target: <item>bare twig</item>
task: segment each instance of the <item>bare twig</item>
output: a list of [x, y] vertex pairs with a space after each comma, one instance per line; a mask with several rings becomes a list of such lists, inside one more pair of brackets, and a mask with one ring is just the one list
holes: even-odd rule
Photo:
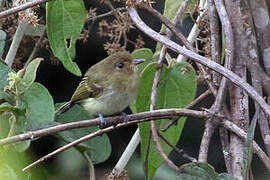
[[170, 143], [167, 139], [158, 132], [158, 136], [168, 145], [173, 148], [176, 152], [180, 154], [184, 157], [191, 161], [192, 162], [197, 162], [197, 159], [190, 156], [184, 153], [184, 150], [178, 148], [174, 145]]
[[[159, 59], [157, 65], [157, 70], [156, 70], [151, 93], [150, 110], [150, 111], [154, 111], [156, 102], [157, 90], [163, 65], [163, 62], [165, 58], [166, 51], [166, 47], [164, 46], [162, 46], [162, 50], [161, 50]], [[157, 147], [157, 148], [161, 155], [170, 167], [178, 171], [179, 169], [168, 157], [164, 151], [162, 146], [159, 141], [158, 134], [158, 132], [154, 121], [151, 121], [151, 132], [153, 136], [153, 139]], [[151, 136], [148, 137], [151, 138]], [[149, 145], [150, 147], [150, 144]]]
[[[191, 102], [191, 103], [184, 107], [186, 109], [192, 108], [193, 107], [198, 104], [207, 97], [211, 94], [212, 94], [210, 89], [209, 89], [203, 93]], [[178, 117], [174, 119], [169, 122], [162, 130], [164, 132], [166, 131], [180, 119], [180, 117]]]
[[35, 44], [35, 45], [29, 57], [28, 58], [28, 59], [24, 65], [24, 70], [28, 65], [31, 61], [32, 61], [35, 56], [37, 50], [41, 44], [43, 39], [45, 36], [46, 32], [46, 28], [45, 28], [42, 33], [42, 34], [38, 40]]
[[155, 124], [154, 121], [151, 121], [151, 130], [153, 137], [153, 139], [157, 147], [157, 148], [161, 155], [170, 167], [177, 171], [179, 170], [179, 169], [168, 157], [164, 151], [162, 146], [161, 145], [159, 141], [157, 129]]
[[31, 1], [19, 6], [15, 7], [12, 8], [2, 12], [0, 12], [0, 18], [2, 18], [9, 15], [14, 14], [29, 8], [33, 7], [42, 3], [52, 1], [50, 0], [33, 0], [35, 1]]

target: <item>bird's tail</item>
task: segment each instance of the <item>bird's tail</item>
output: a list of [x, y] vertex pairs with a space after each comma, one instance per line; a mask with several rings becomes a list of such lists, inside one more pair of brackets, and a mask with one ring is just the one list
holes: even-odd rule
[[55, 114], [61, 114], [67, 111], [72, 107], [71, 102], [66, 102], [68, 103], [65, 103], [59, 108], [55, 111]]

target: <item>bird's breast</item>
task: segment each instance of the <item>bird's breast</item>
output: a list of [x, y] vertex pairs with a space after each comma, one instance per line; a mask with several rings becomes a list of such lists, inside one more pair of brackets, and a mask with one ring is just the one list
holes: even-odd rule
[[94, 116], [98, 116], [98, 112], [105, 116], [108, 116], [116, 114], [122, 112], [130, 103], [132, 101], [136, 98], [137, 88], [138, 87], [130, 87], [131, 89], [121, 90], [121, 92], [120, 92], [116, 90], [112, 90], [110, 87], [108, 90], [104, 91], [102, 95], [96, 98], [89, 98], [85, 100], [82, 101], [81, 104], [88, 113], [89, 114]]

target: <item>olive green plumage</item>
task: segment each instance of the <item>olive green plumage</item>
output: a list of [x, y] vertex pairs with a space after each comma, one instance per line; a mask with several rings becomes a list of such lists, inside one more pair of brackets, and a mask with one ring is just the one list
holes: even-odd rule
[[60, 114], [66, 111], [76, 104], [82, 105], [85, 110], [91, 115], [96, 116], [100, 113], [106, 116], [116, 114], [122, 112], [129, 104], [132, 101], [136, 98], [137, 90], [138, 90], [139, 78], [137, 71], [137, 65], [144, 60], [133, 59], [128, 52], [118, 52], [106, 58], [93, 66], [87, 70], [84, 77], [75, 91], [70, 101], [65, 104], [58, 109], [56, 113]]

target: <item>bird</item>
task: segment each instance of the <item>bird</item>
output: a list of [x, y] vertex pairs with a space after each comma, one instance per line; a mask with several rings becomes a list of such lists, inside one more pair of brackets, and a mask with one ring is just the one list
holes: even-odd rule
[[146, 60], [142, 59], [133, 59], [130, 53], [126, 51], [120, 51], [122, 52], [117, 52], [111, 55], [97, 63], [88, 69], [72, 96], [70, 100], [59, 108], [56, 112], [56, 114], [60, 114], [66, 112], [76, 104], [82, 106], [85, 111], [91, 116], [100, 117], [102, 126], [106, 125], [106, 122], [103, 116], [109, 116], [121, 113], [136, 97], [138, 90], [139, 84], [139, 80], [138, 65]]

